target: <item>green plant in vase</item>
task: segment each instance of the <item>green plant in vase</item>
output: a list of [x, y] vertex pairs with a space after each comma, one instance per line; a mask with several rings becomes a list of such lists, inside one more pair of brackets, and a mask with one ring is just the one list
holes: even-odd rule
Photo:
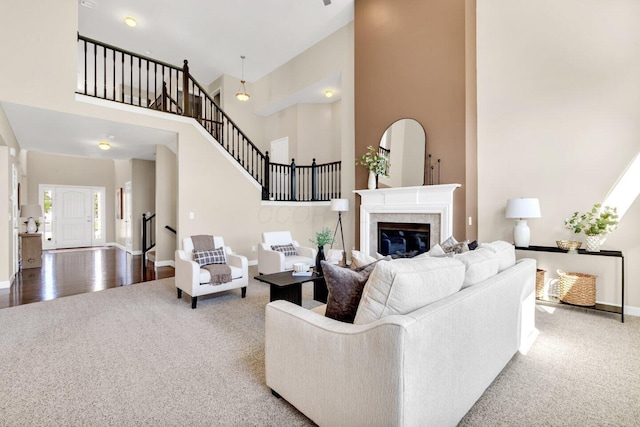
[[599, 251], [599, 247], [603, 242], [607, 234], [617, 229], [619, 222], [619, 218], [616, 207], [604, 206], [600, 204], [594, 204], [591, 210], [585, 213], [574, 212], [572, 216], [564, 221], [565, 228], [572, 231], [577, 234], [582, 233], [586, 234], [586, 250], [593, 252]]
[[309, 241], [318, 247], [318, 250], [316, 258], [316, 272], [322, 276], [321, 260], [325, 260], [324, 250], [324, 246], [328, 244], [332, 244], [334, 240], [332, 236], [331, 231], [328, 227], [324, 227], [320, 232], [316, 232], [316, 236], [315, 240], [310, 238]]

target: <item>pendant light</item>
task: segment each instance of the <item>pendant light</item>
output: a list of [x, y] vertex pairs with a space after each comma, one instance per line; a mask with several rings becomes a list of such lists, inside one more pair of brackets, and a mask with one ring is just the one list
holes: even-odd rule
[[242, 75], [241, 84], [236, 94], [236, 98], [240, 101], [243, 102], [247, 101], [250, 97], [246, 90], [244, 76], [244, 62], [245, 56], [243, 55], [241, 56], [242, 62]]

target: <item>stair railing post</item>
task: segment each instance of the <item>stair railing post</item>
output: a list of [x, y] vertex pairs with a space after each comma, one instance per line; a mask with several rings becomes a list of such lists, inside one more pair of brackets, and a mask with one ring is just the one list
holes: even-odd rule
[[146, 262], [146, 254], [147, 240], [147, 236], [146, 225], [147, 227], [146, 215], [144, 212], [142, 215], [142, 267], [143, 271], [145, 270]]
[[294, 159], [292, 158], [291, 164], [290, 177], [290, 199], [291, 201], [295, 201], [297, 200], [296, 179], [296, 167]]
[[270, 160], [269, 153], [267, 150], [265, 153], [264, 164], [263, 176], [262, 199], [265, 200], [269, 200], [270, 196], [269, 192], [270, 186]]
[[162, 105], [162, 111], [166, 112], [167, 111], [168, 111], [167, 103], [168, 97], [167, 84], [163, 80], [162, 95], [161, 99]]
[[312, 199], [313, 201], [318, 200], [318, 172], [315, 158], [313, 158], [312, 163]]
[[189, 71], [188, 62], [185, 58], [183, 68], [183, 116], [191, 116], [190, 112], [190, 108], [189, 83]]

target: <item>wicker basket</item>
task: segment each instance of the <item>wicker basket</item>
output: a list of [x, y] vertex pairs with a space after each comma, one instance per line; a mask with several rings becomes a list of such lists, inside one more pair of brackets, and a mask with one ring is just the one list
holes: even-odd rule
[[558, 270], [559, 279], [558, 288], [560, 301], [570, 304], [582, 306], [594, 306], [596, 299], [596, 276], [588, 274], [572, 272], [566, 272]]
[[537, 269], [536, 272], [536, 298], [538, 299], [542, 299], [544, 295], [545, 276], [546, 270], [542, 269]]

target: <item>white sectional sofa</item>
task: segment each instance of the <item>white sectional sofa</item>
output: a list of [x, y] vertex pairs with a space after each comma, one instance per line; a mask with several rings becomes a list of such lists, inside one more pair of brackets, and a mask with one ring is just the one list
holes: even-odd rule
[[[321, 309], [312, 311], [285, 301], [273, 301], [266, 306], [265, 343], [266, 383], [276, 395], [281, 396], [320, 426], [454, 426], [459, 422], [523, 344], [534, 336], [535, 282], [536, 265], [533, 259], [516, 260], [512, 249], [497, 244], [499, 254], [492, 256], [486, 247], [451, 261], [451, 269], [460, 272], [460, 263], [464, 264], [462, 288], [443, 298], [401, 314], [390, 314], [401, 310], [402, 297], [392, 292], [385, 296], [378, 290], [369, 289], [374, 276], [386, 276], [401, 293], [412, 292], [447, 275], [422, 271], [404, 260], [381, 261], [391, 263], [382, 268], [377, 265], [366, 284], [355, 321], [368, 317], [363, 324], [344, 323], [324, 316]], [[372, 295], [394, 307], [380, 309], [378, 302], [363, 301]], [[414, 302], [421, 298], [411, 294], [407, 299]], [[365, 303], [374, 309], [363, 313]], [[371, 321], [371, 314], [382, 317]], [[454, 272], [449, 277], [460, 276]]]

